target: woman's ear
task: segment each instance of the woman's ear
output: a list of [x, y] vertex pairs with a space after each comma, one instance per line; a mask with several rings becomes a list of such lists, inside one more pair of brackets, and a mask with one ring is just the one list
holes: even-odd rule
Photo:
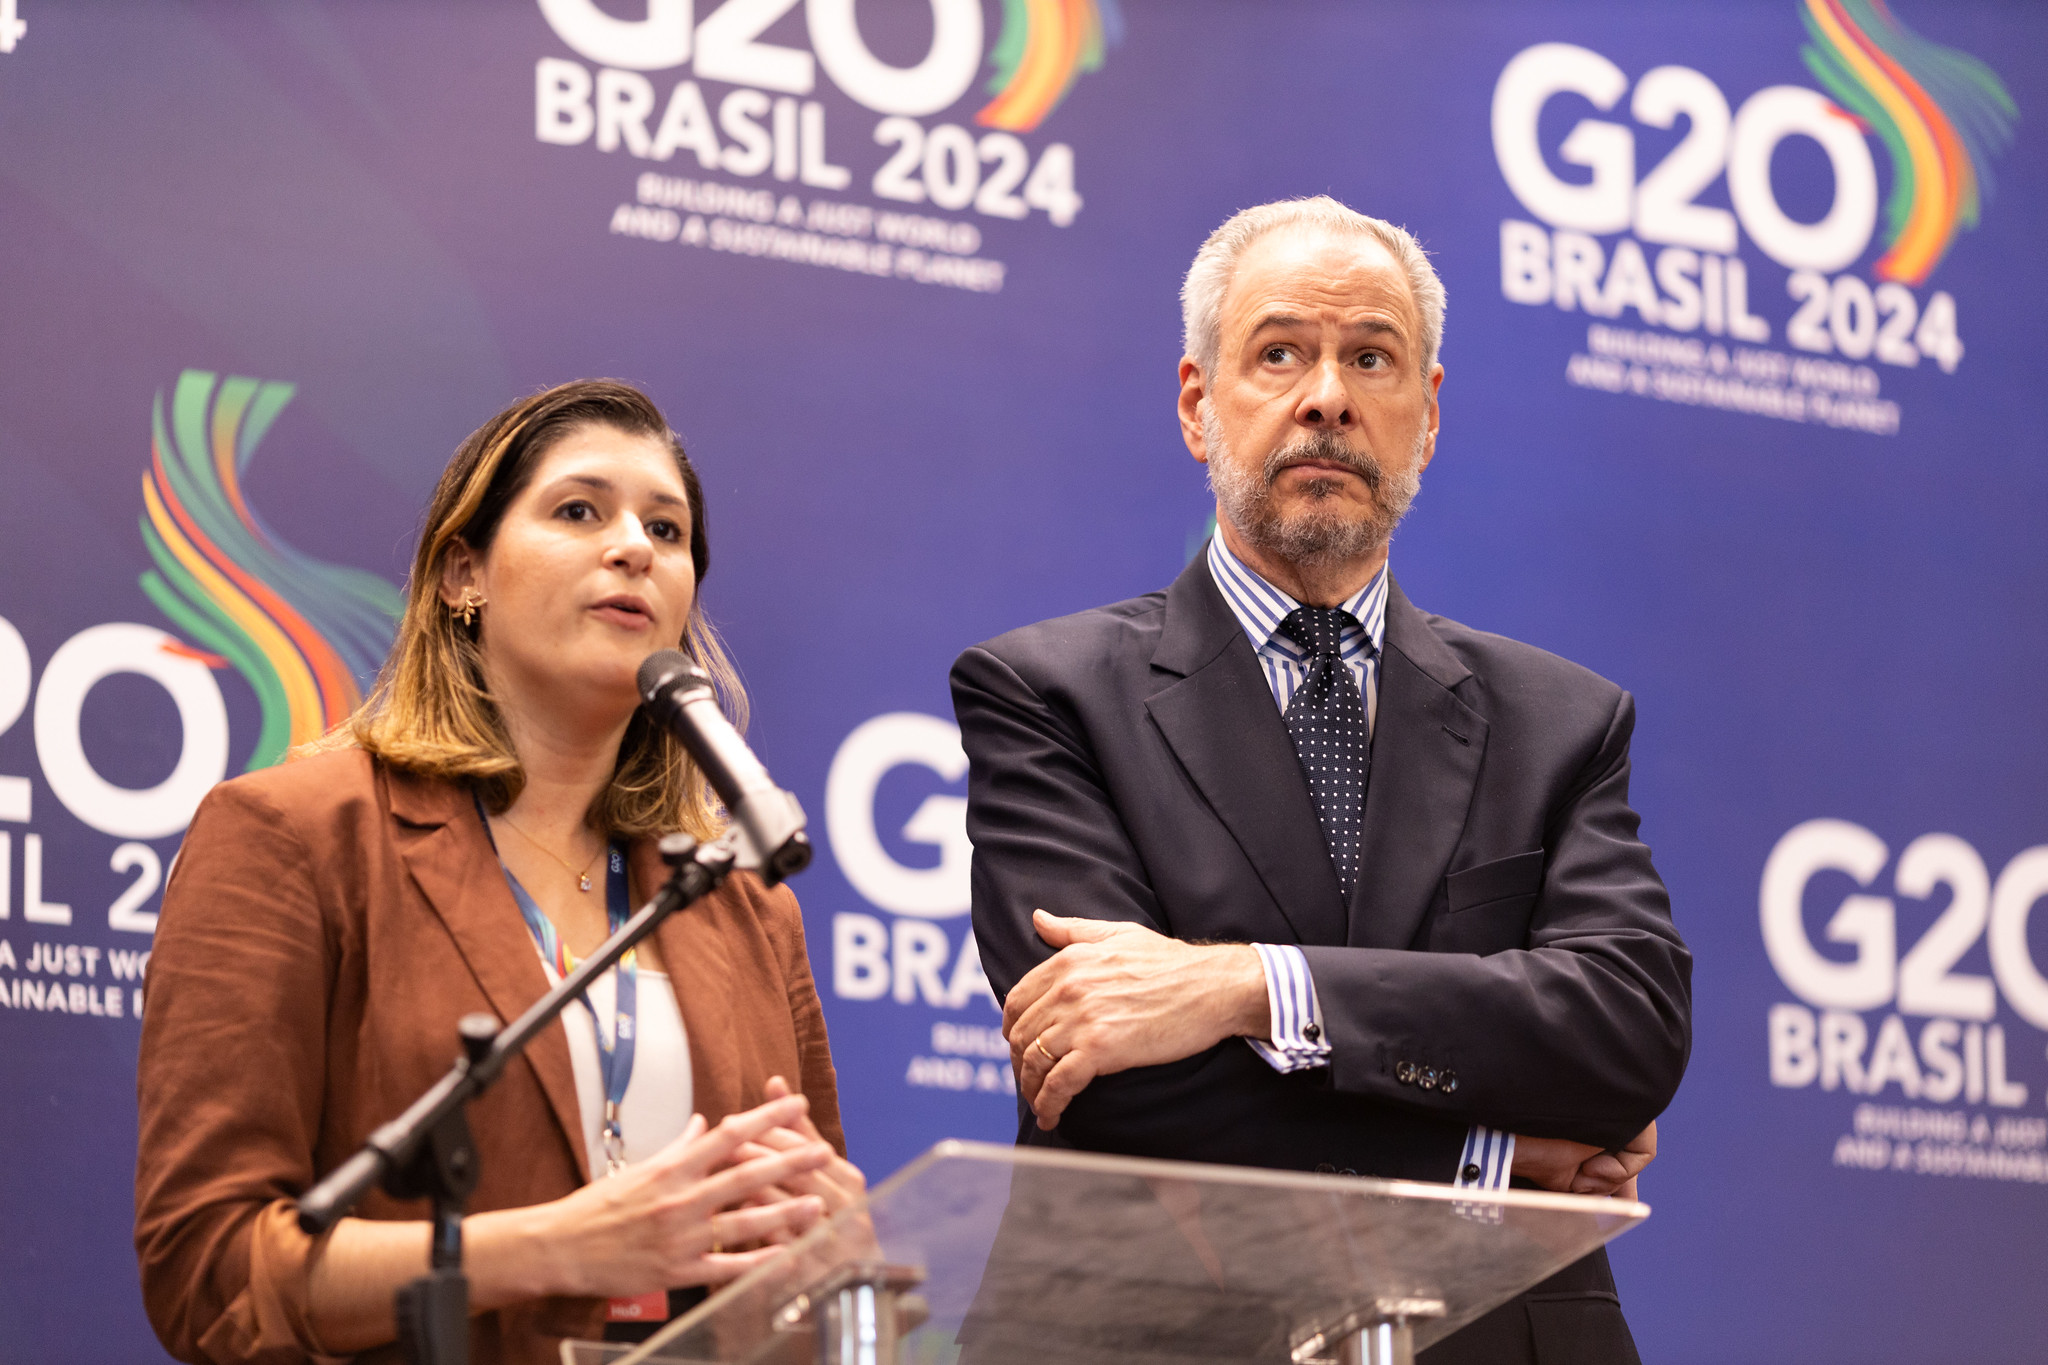
[[480, 574], [481, 564], [479, 559], [466, 543], [458, 539], [452, 542], [448, 553], [443, 562], [438, 592], [439, 597], [451, 610], [459, 609], [463, 604], [465, 590], [474, 589], [481, 593]]

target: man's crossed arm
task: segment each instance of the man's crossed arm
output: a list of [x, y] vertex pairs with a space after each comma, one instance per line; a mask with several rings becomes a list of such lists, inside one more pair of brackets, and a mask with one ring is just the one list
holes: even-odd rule
[[[1188, 1058], [1230, 1037], [1266, 1038], [1271, 1027], [1265, 972], [1250, 945], [1187, 943], [1128, 922], [1059, 917], [1040, 909], [1033, 914], [1034, 929], [1056, 952], [1021, 978], [1005, 1000], [1003, 1028], [1021, 1091], [1043, 1129], [1054, 1128], [1070, 1102], [1100, 1075]], [[1562, 1139], [1516, 1136], [1513, 1174], [1555, 1191], [1635, 1198], [1637, 1175], [1656, 1155], [1655, 1122], [1627, 1144], [1612, 1150]]]

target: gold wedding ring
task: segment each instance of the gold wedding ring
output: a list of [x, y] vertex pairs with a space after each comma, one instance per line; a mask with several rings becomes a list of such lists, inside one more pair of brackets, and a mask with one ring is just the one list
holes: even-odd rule
[[1058, 1059], [1045, 1047], [1042, 1036], [1034, 1039], [1033, 1045], [1046, 1059], [1050, 1065], [1057, 1065]]
[[716, 1255], [723, 1254], [722, 1242], [716, 1230], [715, 1221], [707, 1221], [711, 1232], [711, 1242], [710, 1255]]

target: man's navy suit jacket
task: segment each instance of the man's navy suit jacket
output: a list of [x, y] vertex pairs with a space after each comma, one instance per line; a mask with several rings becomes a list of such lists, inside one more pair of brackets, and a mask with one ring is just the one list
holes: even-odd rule
[[[1020, 1140], [1156, 1157], [1452, 1181], [1470, 1124], [1618, 1148], [1660, 1113], [1676, 1091], [1690, 1048], [1690, 962], [1628, 800], [1633, 701], [1621, 688], [1547, 652], [1420, 612], [1390, 583], [1358, 884], [1343, 900], [1300, 763], [1253, 649], [1199, 554], [1167, 591], [1023, 628], [964, 652], [951, 677], [969, 767], [974, 929], [985, 969], [999, 996], [1051, 953], [1031, 927], [1031, 910], [1135, 922], [1179, 939], [1301, 944], [1310, 967], [1332, 1056], [1328, 1067], [1281, 1075], [1235, 1038], [1185, 1060], [1099, 1077], [1073, 1101], [1054, 1134], [1041, 1134], [1020, 1107]], [[1422, 1067], [1457, 1078], [1432, 1090], [1401, 1079]]]

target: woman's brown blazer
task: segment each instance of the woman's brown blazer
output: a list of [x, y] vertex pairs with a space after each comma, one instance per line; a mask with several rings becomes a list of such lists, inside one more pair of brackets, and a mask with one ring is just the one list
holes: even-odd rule
[[[164, 1345], [182, 1361], [287, 1363], [323, 1359], [307, 1317], [311, 1239], [296, 1229], [291, 1202], [444, 1073], [458, 1053], [456, 1020], [479, 1010], [509, 1022], [546, 991], [546, 976], [470, 796], [457, 784], [407, 777], [354, 750], [323, 754], [222, 783], [198, 808], [166, 892], [147, 977], [140, 1052], [136, 1237], [147, 1313]], [[843, 1152], [833, 1069], [795, 897], [738, 874], [717, 894], [665, 922], [655, 937], [688, 1031], [695, 1108], [711, 1121], [763, 1102], [766, 1078], [779, 1073], [803, 1089], [822, 1133]], [[559, 1024], [540, 1036], [469, 1113], [483, 1168], [471, 1212], [538, 1204], [570, 1193], [589, 1179], [566, 1035]], [[596, 1300], [553, 1299], [516, 1305], [472, 1320], [473, 1356], [478, 1361], [553, 1362], [559, 1336], [598, 1336], [604, 1307]], [[630, 851], [634, 902], [650, 897], [666, 875], [655, 848], [643, 840]], [[369, 1219], [424, 1219], [425, 1203], [399, 1203], [377, 1191], [356, 1210]]]

